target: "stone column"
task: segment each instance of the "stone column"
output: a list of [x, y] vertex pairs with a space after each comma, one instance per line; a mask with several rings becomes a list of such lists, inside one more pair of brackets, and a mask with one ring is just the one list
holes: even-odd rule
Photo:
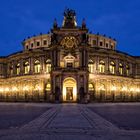
[[56, 58], [57, 67], [60, 67], [60, 51], [58, 49], [57, 54], [57, 60]]
[[33, 74], [34, 72], [34, 61], [32, 57], [30, 57], [29, 60], [30, 70], [30, 74]]
[[110, 64], [109, 57], [105, 58], [107, 59], [106, 63], [105, 67], [106, 65], [106, 73], [109, 74], [110, 73], [110, 69], [109, 68]]
[[123, 65], [123, 75], [126, 76], [126, 62], [124, 62]]
[[44, 56], [42, 56], [41, 58], [40, 56], [40, 61], [41, 69], [41, 73], [44, 73], [45, 71], [44, 58]]
[[120, 60], [116, 59], [116, 75], [119, 75], [119, 61]]
[[96, 73], [99, 73], [98, 69], [99, 63], [99, 58], [100, 57], [96, 56]]
[[80, 62], [80, 67], [83, 67], [83, 61], [82, 56], [83, 58], [82, 51], [81, 49], [80, 52], [80, 58], [79, 56]]
[[20, 75], [23, 75], [24, 73], [24, 65], [23, 67], [24, 63], [23, 65], [23, 59], [21, 59], [20, 64]]

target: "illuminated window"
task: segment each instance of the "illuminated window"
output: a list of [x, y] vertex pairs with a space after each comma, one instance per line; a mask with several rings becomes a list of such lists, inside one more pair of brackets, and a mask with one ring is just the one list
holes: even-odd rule
[[89, 60], [88, 69], [90, 73], [93, 73], [94, 66], [93, 65], [93, 61], [91, 60]]
[[34, 64], [34, 72], [36, 73], [40, 73], [40, 63], [37, 59]]
[[49, 73], [51, 72], [51, 60], [47, 60], [46, 63], [46, 72]]
[[50, 91], [51, 89], [51, 84], [49, 82], [46, 86], [46, 91]]
[[126, 65], [126, 74], [128, 77], [130, 70], [130, 69], [129, 65]]
[[104, 73], [105, 71], [105, 62], [101, 60], [99, 63], [99, 71], [100, 73]]
[[88, 88], [89, 86], [89, 91], [93, 91], [94, 89], [93, 84], [89, 83]]
[[115, 64], [116, 63], [112, 62], [110, 64], [109, 70], [110, 68], [110, 73], [115, 74]]
[[77, 62], [79, 61], [75, 62], [75, 67], [79, 67], [79, 62]]
[[60, 65], [63, 69], [64, 67], [64, 62], [62, 61], [61, 60]]
[[20, 64], [19, 62], [16, 66], [16, 74], [19, 75], [20, 73]]
[[29, 62], [25, 62], [24, 65], [24, 73], [27, 74], [29, 73], [30, 69]]
[[91, 74], [93, 71], [93, 67], [92, 69], [93, 65], [94, 64], [88, 64], [88, 69]]
[[70, 54], [68, 54], [68, 55], [64, 57], [65, 67], [74, 67], [75, 59], [75, 57]]
[[122, 75], [123, 73], [123, 67], [122, 63], [119, 63], [119, 74]]

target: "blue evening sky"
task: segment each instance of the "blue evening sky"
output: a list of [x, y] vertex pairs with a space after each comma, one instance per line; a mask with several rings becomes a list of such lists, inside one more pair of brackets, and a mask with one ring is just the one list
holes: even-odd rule
[[71, 8], [75, 10], [77, 14], [77, 21], [80, 26], [83, 18], [86, 18], [87, 28], [94, 33], [106, 34], [106, 36], [110, 36], [118, 41], [117, 49], [128, 53], [132, 55], [140, 55], [140, 0], [0, 0], [0, 56], [7, 55], [23, 49], [21, 43], [23, 39], [29, 36], [37, 35], [41, 33], [47, 33], [52, 26], [54, 18], [56, 18], [60, 26], [62, 24], [63, 14], [65, 7]]

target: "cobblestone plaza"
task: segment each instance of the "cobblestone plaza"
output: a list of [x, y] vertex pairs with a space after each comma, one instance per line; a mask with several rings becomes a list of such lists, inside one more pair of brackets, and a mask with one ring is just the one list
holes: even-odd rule
[[37, 140], [72, 140], [70, 139], [77, 140], [119, 140], [140, 140], [140, 120], [139, 122], [140, 114], [139, 110], [140, 104], [138, 103], [118, 103], [114, 104], [112, 103], [90, 104], [68, 104], [70, 103], [64, 104], [47, 104], [41, 103], [43, 104], [29, 103], [0, 103], [0, 109], [3, 113], [0, 114], [0, 140], [28, 140], [32, 139]]

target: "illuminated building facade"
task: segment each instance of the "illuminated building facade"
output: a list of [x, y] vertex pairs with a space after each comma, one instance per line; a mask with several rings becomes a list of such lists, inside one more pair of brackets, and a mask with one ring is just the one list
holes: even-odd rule
[[0, 101], [27, 101], [31, 102], [34, 101], [53, 102], [57, 101], [62, 102], [92, 102], [96, 101], [101, 102], [115, 102], [136, 101], [140, 101], [140, 57], [132, 56], [122, 52], [116, 50], [116, 40], [97, 34], [92, 34], [88, 32], [86, 25], [85, 20], [82, 21], [82, 25], [78, 26], [76, 22], [76, 13], [72, 10], [68, 9], [64, 11], [64, 17], [62, 27], [58, 26], [56, 19], [54, 22], [53, 27], [50, 34], [42, 34], [27, 39], [23, 41], [24, 50], [20, 52], [15, 53], [5, 57], [0, 57]]

